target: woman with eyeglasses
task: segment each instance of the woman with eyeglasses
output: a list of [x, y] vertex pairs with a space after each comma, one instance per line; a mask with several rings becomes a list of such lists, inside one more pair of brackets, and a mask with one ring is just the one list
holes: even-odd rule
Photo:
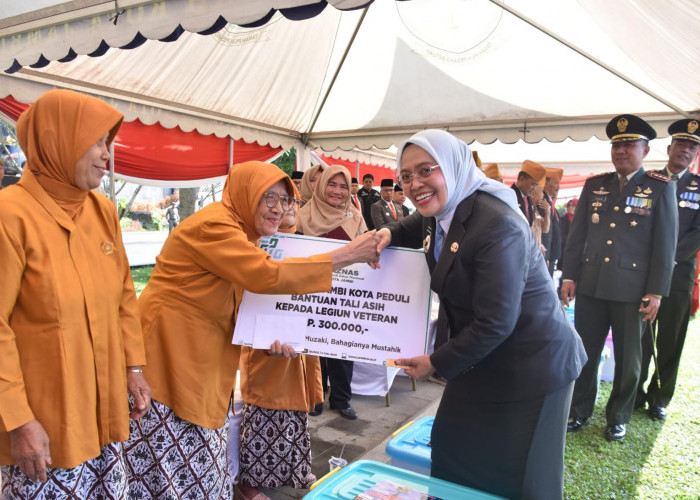
[[[231, 345], [236, 315], [244, 291], [274, 294], [301, 294], [330, 291], [333, 271], [356, 262], [377, 263], [377, 239], [371, 234], [327, 254], [276, 261], [256, 245], [259, 237], [276, 233], [284, 214], [295, 202], [293, 185], [288, 176], [274, 165], [258, 162], [248, 162], [233, 166], [224, 187], [222, 202], [213, 203], [184, 220], [172, 232], [158, 257], [149, 282], [139, 300], [148, 366], [143, 370], [153, 390], [153, 406], [131, 430], [131, 438], [125, 446], [132, 498], [231, 498], [231, 485], [226, 460], [227, 419], [239, 361], [240, 346]], [[289, 348], [276, 342], [269, 354], [291, 356]]]
[[448, 339], [431, 354], [397, 361], [412, 378], [424, 379], [436, 373], [448, 380], [432, 429], [432, 476], [510, 498], [561, 498], [563, 494], [563, 460], [567, 418], [574, 383], [586, 359], [580, 339], [560, 305], [543, 258], [531, 230], [518, 207], [513, 190], [487, 178], [475, 164], [469, 147], [446, 131], [426, 129], [401, 144], [398, 150], [398, 181], [423, 218], [409, 217], [377, 232], [383, 244], [406, 245], [420, 233], [431, 277], [431, 288], [437, 293], [449, 323]]
[[[366, 224], [362, 215], [350, 201], [351, 178], [348, 170], [343, 166], [335, 165], [327, 168], [322, 174], [314, 189], [312, 199], [301, 208], [296, 231], [306, 235], [343, 240], [353, 240], [367, 231]], [[329, 407], [338, 411], [344, 419], [357, 419], [357, 414], [350, 404], [351, 394], [351, 383], [354, 366], [353, 361], [321, 357], [322, 382], [325, 393], [330, 382]], [[309, 414], [315, 417], [323, 412], [322, 398]]]

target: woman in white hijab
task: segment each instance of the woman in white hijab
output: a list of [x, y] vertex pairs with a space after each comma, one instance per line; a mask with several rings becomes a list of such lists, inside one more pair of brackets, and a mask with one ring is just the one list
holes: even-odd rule
[[578, 335], [560, 307], [541, 253], [509, 187], [486, 178], [475, 165], [469, 146], [443, 130], [426, 130], [411, 137], [398, 148], [398, 180], [419, 213], [379, 231], [384, 245], [409, 246], [421, 237], [431, 275], [431, 287], [438, 295], [449, 322], [449, 335], [432, 354], [397, 360], [412, 377], [424, 379], [436, 372], [448, 381], [432, 429], [432, 476], [510, 498], [561, 498], [563, 494], [563, 460], [567, 418], [573, 386], [586, 357]]

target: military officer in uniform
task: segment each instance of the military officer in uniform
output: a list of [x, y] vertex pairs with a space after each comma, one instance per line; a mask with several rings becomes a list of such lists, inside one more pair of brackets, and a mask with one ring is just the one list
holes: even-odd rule
[[371, 216], [374, 228], [378, 230], [390, 224], [402, 219], [404, 216], [400, 206], [393, 201], [394, 185], [393, 179], [382, 179], [380, 186], [380, 193], [381, 199], [373, 204], [371, 208]]
[[643, 320], [655, 319], [661, 297], [668, 294], [675, 255], [678, 220], [674, 185], [669, 177], [656, 172], [646, 172], [641, 165], [649, 150], [648, 141], [657, 137], [654, 129], [640, 117], [626, 114], [616, 117], [607, 124], [606, 132], [612, 143], [611, 156], [616, 172], [592, 177], [586, 181], [570, 228], [564, 254], [561, 297], [565, 304], [575, 297], [575, 325], [583, 341], [588, 360], [575, 385], [567, 431], [576, 432], [586, 425], [593, 411], [597, 388], [597, 373], [600, 356], [608, 331], [612, 327], [614, 345], [615, 367], [613, 386], [607, 406], [605, 438], [610, 441], [622, 441], [632, 413], [640, 375], [642, 326]]
[[535, 215], [535, 208], [531, 197], [537, 184], [544, 181], [546, 174], [545, 168], [539, 164], [529, 160], [525, 160], [522, 165], [521, 170], [518, 174], [516, 182], [510, 186], [515, 191], [518, 205], [528, 221], [528, 225], [532, 226]]
[[640, 380], [636, 406], [641, 407], [648, 401], [648, 415], [655, 420], [665, 420], [666, 408], [673, 396], [690, 314], [691, 298], [696, 270], [696, 255], [700, 248], [700, 176], [691, 172], [689, 168], [697, 157], [700, 146], [699, 120], [684, 119], [675, 122], [667, 129], [673, 140], [667, 150], [669, 158], [667, 166], [661, 172], [676, 181], [676, 195], [679, 225], [675, 262], [669, 295], [662, 299], [657, 318], [656, 344], [658, 365], [649, 382], [646, 395], [643, 388], [652, 354], [652, 336], [647, 324], [642, 342], [643, 351]]

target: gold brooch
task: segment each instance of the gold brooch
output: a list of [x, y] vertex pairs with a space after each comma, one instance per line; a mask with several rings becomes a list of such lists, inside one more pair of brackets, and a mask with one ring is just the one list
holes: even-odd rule
[[102, 252], [106, 255], [110, 255], [114, 253], [114, 245], [113, 243], [109, 241], [104, 241], [101, 247]]
[[423, 247], [425, 253], [428, 253], [430, 247], [430, 243], [431, 239], [429, 233], [424, 240]]
[[457, 242], [453, 242], [450, 247], [451, 252], [455, 253], [457, 252], [459, 248], [459, 244]]

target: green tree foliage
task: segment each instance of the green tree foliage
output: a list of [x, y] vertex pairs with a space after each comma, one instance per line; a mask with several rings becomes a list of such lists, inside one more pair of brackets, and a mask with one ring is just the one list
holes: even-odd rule
[[286, 173], [291, 176], [291, 173], [295, 170], [296, 158], [296, 152], [295, 148], [291, 148], [271, 162], [274, 164]]

